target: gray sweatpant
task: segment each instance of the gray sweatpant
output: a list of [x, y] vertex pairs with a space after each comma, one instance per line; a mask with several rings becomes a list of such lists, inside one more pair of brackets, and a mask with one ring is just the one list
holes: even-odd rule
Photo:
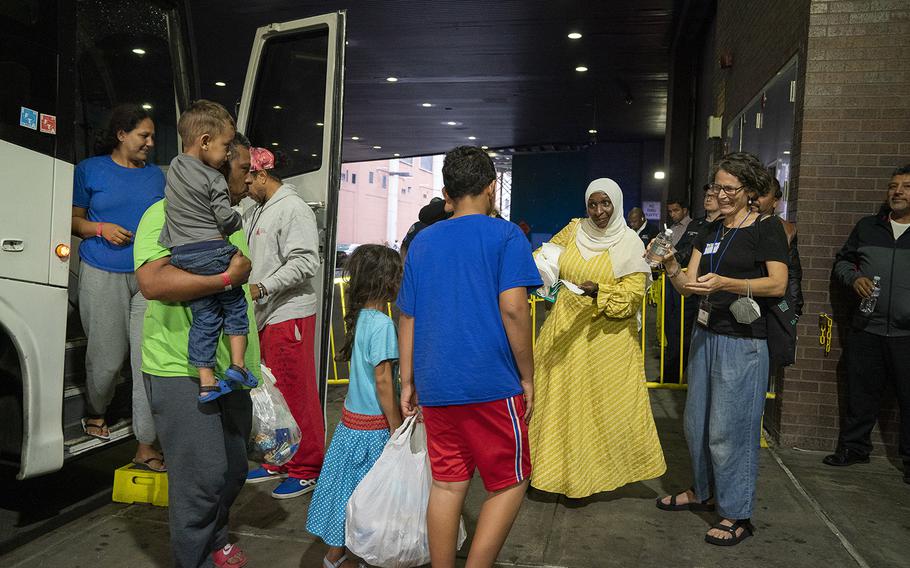
[[252, 404], [248, 390], [234, 391], [210, 403], [200, 404], [198, 400], [198, 379], [187, 377], [162, 377], [146, 375], [152, 410], [158, 429], [162, 450], [168, 460], [169, 524], [173, 563], [178, 568], [212, 567], [211, 553], [229, 544], [228, 535], [229, 510], [244, 485], [248, 469], [246, 446], [252, 427]]
[[86, 366], [86, 396], [88, 414], [97, 416], [104, 415], [113, 397], [119, 373], [129, 353], [132, 373], [132, 426], [137, 440], [144, 444], [152, 444], [157, 437], [141, 370], [141, 349], [143, 321], [147, 302], [140, 292], [134, 273], [117, 273], [100, 270], [81, 261], [79, 275], [79, 307], [82, 324], [87, 337]]

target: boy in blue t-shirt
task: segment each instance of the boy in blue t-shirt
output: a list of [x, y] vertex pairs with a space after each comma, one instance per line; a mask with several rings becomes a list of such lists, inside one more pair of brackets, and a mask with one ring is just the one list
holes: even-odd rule
[[443, 170], [446, 199], [454, 205], [453, 217], [421, 231], [410, 246], [397, 302], [401, 312], [399, 323], [402, 410], [405, 417], [418, 413], [418, 399], [423, 412], [433, 479], [427, 518], [432, 565], [453, 566], [462, 505], [474, 470], [478, 469], [488, 493], [469, 555], [469, 563], [492, 566], [518, 512], [531, 475], [527, 428], [533, 404], [533, 360], [528, 290], [542, 285], [527, 239], [516, 225], [490, 217], [494, 207], [496, 173], [491, 159], [481, 148], [461, 146], [446, 154]]

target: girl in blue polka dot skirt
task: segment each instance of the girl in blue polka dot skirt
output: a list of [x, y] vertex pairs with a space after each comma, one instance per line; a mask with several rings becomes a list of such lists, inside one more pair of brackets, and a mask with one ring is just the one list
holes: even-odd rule
[[381, 245], [360, 245], [347, 260], [345, 270], [348, 311], [345, 317], [346, 337], [337, 357], [338, 361], [350, 361], [350, 383], [344, 405], [341, 423], [335, 429], [308, 512], [306, 529], [330, 546], [323, 561], [324, 568], [348, 568], [357, 566], [353, 559], [349, 559], [345, 547], [345, 507], [354, 490], [379, 457], [391, 433], [402, 424], [396, 387], [399, 352], [396, 331], [391, 319], [385, 312], [387, 305], [396, 298], [402, 275], [402, 262], [398, 253], [392, 249]]

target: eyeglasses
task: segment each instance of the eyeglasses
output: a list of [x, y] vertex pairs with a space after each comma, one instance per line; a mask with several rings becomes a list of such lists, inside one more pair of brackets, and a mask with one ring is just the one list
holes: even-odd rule
[[743, 190], [745, 186], [734, 187], [721, 185], [714, 183], [704, 185], [705, 192], [707, 195], [716, 196], [722, 191], [726, 196], [731, 197], [741, 190]]

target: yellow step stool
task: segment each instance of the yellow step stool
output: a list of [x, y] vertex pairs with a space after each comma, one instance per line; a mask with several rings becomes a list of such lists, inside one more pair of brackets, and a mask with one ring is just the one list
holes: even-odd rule
[[140, 468], [133, 464], [116, 469], [112, 497], [113, 502], [128, 503], [149, 503], [153, 505], [164, 507], [168, 506], [168, 481], [166, 472], [156, 472]]

